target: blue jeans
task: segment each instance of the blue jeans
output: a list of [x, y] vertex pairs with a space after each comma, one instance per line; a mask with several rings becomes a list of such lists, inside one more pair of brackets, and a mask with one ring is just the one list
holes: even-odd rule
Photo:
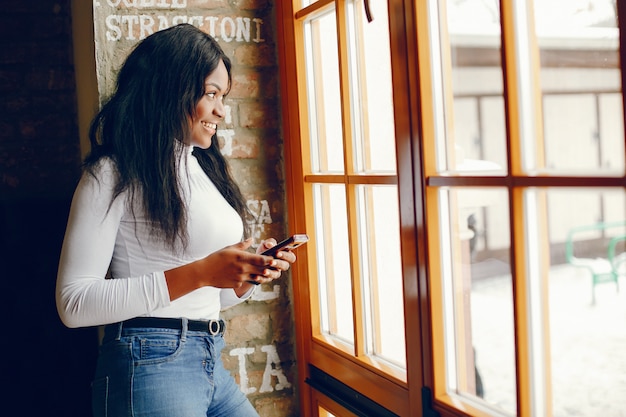
[[188, 330], [184, 318], [182, 329], [140, 328], [125, 328], [120, 324], [110, 325], [106, 327], [97, 365], [95, 378], [92, 387], [92, 404], [94, 417], [138, 417], [142, 416], [159, 417], [258, 417], [258, 414], [236, 384], [234, 379], [222, 365], [221, 352], [225, 345], [222, 335], [213, 336], [206, 332]]

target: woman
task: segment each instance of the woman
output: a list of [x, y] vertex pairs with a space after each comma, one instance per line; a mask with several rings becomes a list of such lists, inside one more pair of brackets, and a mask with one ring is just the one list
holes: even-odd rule
[[245, 202], [220, 152], [215, 131], [225, 115], [223, 100], [231, 86], [230, 61], [213, 38], [191, 25], [180, 25], [152, 34], [135, 47], [119, 72], [116, 91], [93, 120], [90, 131], [91, 151], [85, 161], [85, 170], [74, 195], [60, 260], [56, 293], [57, 307], [63, 323], [70, 327], [106, 325], [93, 385], [94, 416], [258, 416], [220, 360], [224, 327], [218, 312], [250, 297], [256, 285], [277, 279], [295, 260], [294, 253], [281, 251], [273, 258], [259, 253], [277, 244], [274, 239], [263, 241], [256, 254], [249, 251], [253, 239], [243, 240], [246, 211]]

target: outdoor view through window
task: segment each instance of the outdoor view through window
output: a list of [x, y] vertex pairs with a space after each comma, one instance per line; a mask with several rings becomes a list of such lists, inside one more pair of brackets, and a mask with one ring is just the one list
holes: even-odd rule
[[[434, 99], [438, 116], [436, 149], [438, 173], [459, 176], [567, 176], [583, 178], [578, 187], [523, 187], [519, 206], [511, 210], [510, 187], [439, 187], [441, 281], [440, 295], [447, 390], [469, 398], [478, 406], [517, 414], [516, 350], [524, 339], [516, 340], [514, 301], [523, 288], [525, 305], [517, 310], [528, 324], [528, 364], [533, 415], [580, 416], [620, 415], [626, 407], [625, 384], [626, 362], [620, 360], [626, 339], [626, 291], [617, 292], [619, 277], [626, 277], [626, 204], [624, 188], [581, 188], [586, 177], [624, 176], [624, 129], [618, 49], [619, 43], [615, 2], [610, 0], [545, 0], [516, 3], [514, 13], [516, 42], [519, 146], [508, 137], [501, 51], [501, 16], [499, 0], [440, 0], [432, 3], [440, 18], [431, 33], [436, 53]], [[511, 257], [511, 212], [523, 224], [524, 248], [517, 248], [514, 259], [524, 265], [524, 282], [515, 287]], [[508, 162], [509, 148], [515, 154]]]

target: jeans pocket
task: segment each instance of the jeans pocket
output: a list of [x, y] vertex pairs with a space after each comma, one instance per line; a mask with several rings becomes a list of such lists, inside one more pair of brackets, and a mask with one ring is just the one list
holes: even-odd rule
[[108, 386], [109, 381], [108, 377], [104, 377], [93, 381], [92, 386], [92, 411], [94, 417], [107, 417], [108, 393]]
[[152, 364], [170, 361], [177, 357], [181, 350], [184, 343], [177, 335], [156, 334], [152, 334], [135, 338], [132, 343], [133, 357], [136, 365], [145, 364]]

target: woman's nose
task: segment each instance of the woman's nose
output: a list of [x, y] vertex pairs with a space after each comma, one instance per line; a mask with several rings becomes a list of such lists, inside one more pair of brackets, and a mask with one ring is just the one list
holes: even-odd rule
[[223, 98], [219, 98], [221, 99], [218, 99], [214, 109], [214, 114], [221, 118], [224, 118], [225, 116], [225, 107], [223, 102]]

